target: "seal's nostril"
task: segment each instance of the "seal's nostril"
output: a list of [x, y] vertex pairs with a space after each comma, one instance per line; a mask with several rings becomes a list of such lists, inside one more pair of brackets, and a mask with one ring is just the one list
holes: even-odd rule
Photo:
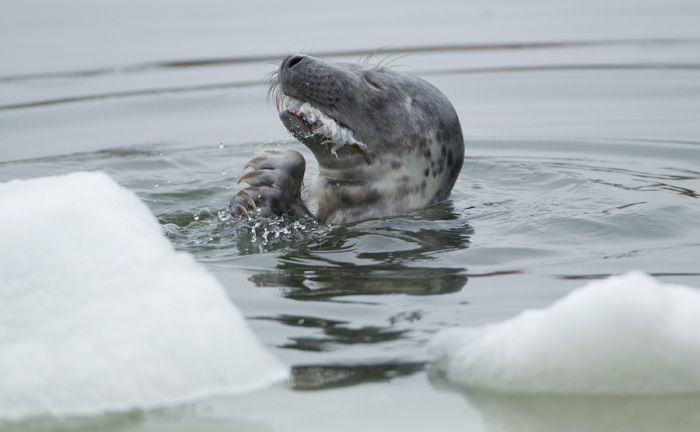
[[302, 60], [304, 59], [304, 56], [296, 55], [290, 58], [287, 64], [287, 68], [291, 69], [292, 68], [296, 65]]

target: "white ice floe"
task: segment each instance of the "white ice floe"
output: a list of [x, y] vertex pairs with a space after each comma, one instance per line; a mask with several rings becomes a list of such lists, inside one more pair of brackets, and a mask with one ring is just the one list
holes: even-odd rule
[[700, 292], [689, 287], [661, 283], [643, 273], [633, 272], [625, 275], [594, 282], [572, 293], [545, 309], [526, 311], [511, 319], [479, 328], [445, 330], [435, 336], [429, 348], [435, 358], [434, 369], [452, 382], [472, 388], [514, 393], [621, 394], [647, 395], [700, 392]]
[[36, 416], [86, 415], [137, 408], [148, 409], [221, 393], [235, 393], [254, 389], [286, 377], [287, 369], [261, 347], [217, 280], [186, 253], [175, 252], [147, 207], [135, 196], [102, 173], [76, 173], [71, 175], [10, 182], [0, 185], [0, 421]]

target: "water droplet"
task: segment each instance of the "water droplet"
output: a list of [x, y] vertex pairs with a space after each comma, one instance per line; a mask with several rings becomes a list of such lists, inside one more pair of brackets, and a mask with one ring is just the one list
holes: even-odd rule
[[217, 214], [219, 218], [220, 221], [224, 222], [230, 220], [231, 218], [232, 217], [230, 212], [229, 211], [225, 209], [220, 209]]

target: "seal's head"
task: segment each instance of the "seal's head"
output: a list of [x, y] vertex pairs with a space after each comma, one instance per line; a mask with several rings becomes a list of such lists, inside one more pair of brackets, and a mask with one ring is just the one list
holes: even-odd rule
[[311, 206], [319, 219], [335, 223], [400, 213], [418, 209], [445, 199], [449, 194], [462, 167], [464, 146], [460, 123], [454, 108], [439, 90], [422, 79], [366, 64], [329, 63], [310, 56], [294, 55], [286, 58], [280, 66], [271, 90], [277, 100], [282, 122], [295, 137], [311, 149], [319, 163], [320, 176], [311, 188]]

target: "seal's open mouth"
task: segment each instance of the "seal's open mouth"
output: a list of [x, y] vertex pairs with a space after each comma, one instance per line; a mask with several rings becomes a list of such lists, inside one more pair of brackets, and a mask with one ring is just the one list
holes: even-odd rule
[[359, 153], [369, 165], [371, 162], [367, 150], [367, 145], [355, 138], [353, 131], [344, 126], [309, 103], [301, 101], [285, 95], [280, 104], [280, 112], [285, 112], [297, 118], [307, 130], [302, 132], [309, 135], [307, 137], [318, 136], [322, 137], [322, 143], [329, 146], [332, 154], [338, 159], [338, 150], [345, 149], [351, 153]]

